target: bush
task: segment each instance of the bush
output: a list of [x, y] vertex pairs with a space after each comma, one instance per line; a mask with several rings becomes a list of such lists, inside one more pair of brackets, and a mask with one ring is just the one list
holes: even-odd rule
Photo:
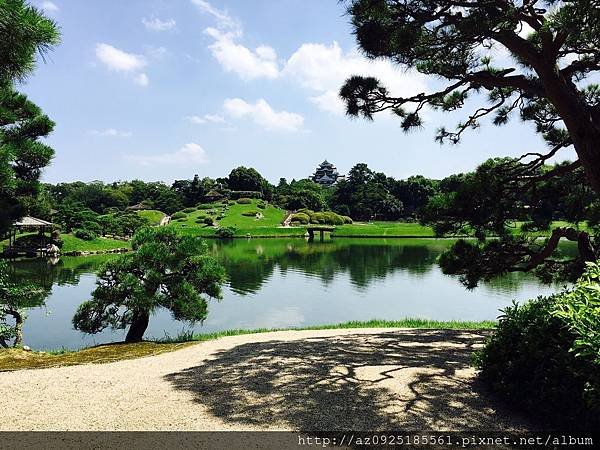
[[317, 212], [310, 215], [310, 221], [315, 224], [332, 225], [344, 225], [344, 219], [339, 215], [333, 212]]
[[187, 214], [184, 212], [182, 211], [174, 213], [171, 217], [173, 221], [174, 220], [183, 219], [187, 218]]
[[259, 203], [258, 201], [257, 207], [260, 209], [266, 209], [266, 205], [265, 202], [260, 201]]
[[554, 314], [567, 322], [570, 330], [576, 337], [573, 347], [578, 356], [588, 359], [597, 365], [600, 371], [600, 265], [596, 263], [588, 263], [586, 271], [578, 281], [573, 290], [558, 297], [557, 304]]
[[214, 224], [214, 219], [211, 217], [206, 217], [204, 220], [204, 224], [211, 226], [215, 225]]
[[83, 240], [90, 241], [95, 239], [99, 236], [92, 231], [87, 229], [74, 229], [73, 232], [74, 236], [78, 238]]
[[202, 210], [206, 210], [215, 208], [216, 206], [217, 205], [207, 204], [198, 204], [196, 207], [196, 209]]
[[184, 213], [188, 213], [188, 214], [196, 211], [198, 209], [194, 207], [188, 207], [183, 210]]
[[292, 214], [291, 221], [293, 223], [299, 223], [305, 225], [309, 223], [310, 219], [310, 217], [305, 213], [297, 213], [293, 215]]
[[351, 217], [343, 215], [344, 216], [341, 216], [344, 222], [344, 224], [353, 224], [353, 219]]
[[258, 213], [258, 211], [254, 210], [249, 210], [241, 213], [242, 216], [251, 217], [255, 217]]
[[219, 228], [215, 233], [216, 236], [222, 239], [229, 239], [234, 237], [235, 236], [236, 228], [232, 227], [226, 227], [222, 228]]
[[598, 289], [598, 266], [594, 264], [593, 273], [588, 271], [577, 284], [574, 290], [548, 298], [540, 297], [521, 306], [516, 304], [505, 309], [495, 332], [488, 340], [485, 347], [474, 355], [474, 363], [481, 371], [481, 378], [495, 391], [516, 405], [539, 417], [563, 427], [590, 429], [600, 426], [600, 369], [598, 335], [600, 331], [599, 313], [588, 309], [584, 296], [590, 295], [597, 306], [600, 296]]
[[248, 198], [241, 198], [237, 200], [238, 205], [239, 204], [250, 204], [252, 203], [252, 199]]

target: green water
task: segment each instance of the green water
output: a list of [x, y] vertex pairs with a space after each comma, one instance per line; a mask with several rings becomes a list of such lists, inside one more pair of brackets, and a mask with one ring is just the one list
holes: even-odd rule
[[[157, 311], [151, 321], [146, 337], [176, 336], [183, 330], [193, 329], [199, 333], [233, 329], [300, 327], [370, 319], [396, 320], [408, 317], [442, 320], [494, 320], [499, 314], [498, 310], [516, 300], [520, 301], [556, 291], [560, 286], [543, 286], [532, 276], [524, 274], [511, 274], [483, 284], [473, 291], [466, 290], [456, 278], [442, 274], [436, 262], [437, 256], [450, 245], [452, 241], [425, 239], [336, 239], [322, 243], [308, 243], [302, 239], [251, 239], [253, 240], [209, 241], [210, 250], [226, 268], [228, 279], [223, 300], [209, 302], [209, 316], [204, 324], [191, 325], [174, 321], [166, 311]], [[86, 336], [72, 329], [71, 319], [78, 305], [93, 291], [97, 268], [112, 255], [81, 258], [63, 258], [54, 261], [38, 260], [22, 260], [11, 263], [12, 278], [41, 285], [46, 291], [45, 305], [29, 311], [25, 329], [25, 343], [35, 349], [75, 348], [123, 339], [123, 332], [106, 332], [93, 336]]]

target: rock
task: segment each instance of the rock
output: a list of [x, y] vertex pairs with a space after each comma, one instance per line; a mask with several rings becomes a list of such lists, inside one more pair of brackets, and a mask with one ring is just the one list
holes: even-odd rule
[[22, 350], [26, 352], [30, 352], [33, 350], [30, 347], [25, 345], [25, 346], [22, 347]]

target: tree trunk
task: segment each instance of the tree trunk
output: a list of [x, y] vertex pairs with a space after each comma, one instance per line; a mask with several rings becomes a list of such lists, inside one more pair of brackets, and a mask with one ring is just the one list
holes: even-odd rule
[[15, 334], [14, 347], [17, 348], [22, 346], [23, 340], [23, 328], [24, 322], [23, 315], [17, 311], [14, 311], [12, 314], [15, 319]]
[[132, 322], [126, 337], [125, 342], [129, 343], [140, 342], [143, 340], [143, 336], [148, 326], [149, 322], [149, 316], [148, 312], [144, 311], [137, 311], [134, 315]]

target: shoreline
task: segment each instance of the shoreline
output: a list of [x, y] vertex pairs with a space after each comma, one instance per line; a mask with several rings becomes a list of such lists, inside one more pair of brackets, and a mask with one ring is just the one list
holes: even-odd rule
[[75, 350], [26, 351], [19, 349], [0, 349], [0, 373], [23, 370], [73, 366], [85, 364], [102, 364], [119, 361], [148, 357], [171, 352], [194, 345], [226, 338], [245, 336], [258, 336], [271, 333], [289, 333], [317, 331], [352, 330], [393, 329], [421, 331], [428, 331], [435, 330], [440, 332], [449, 331], [484, 332], [492, 330], [496, 326], [497, 321], [441, 321], [411, 318], [407, 318], [397, 321], [372, 320], [366, 321], [352, 321], [344, 323], [291, 328], [233, 329], [224, 331], [163, 339], [148, 340], [138, 343], [113, 342]]

